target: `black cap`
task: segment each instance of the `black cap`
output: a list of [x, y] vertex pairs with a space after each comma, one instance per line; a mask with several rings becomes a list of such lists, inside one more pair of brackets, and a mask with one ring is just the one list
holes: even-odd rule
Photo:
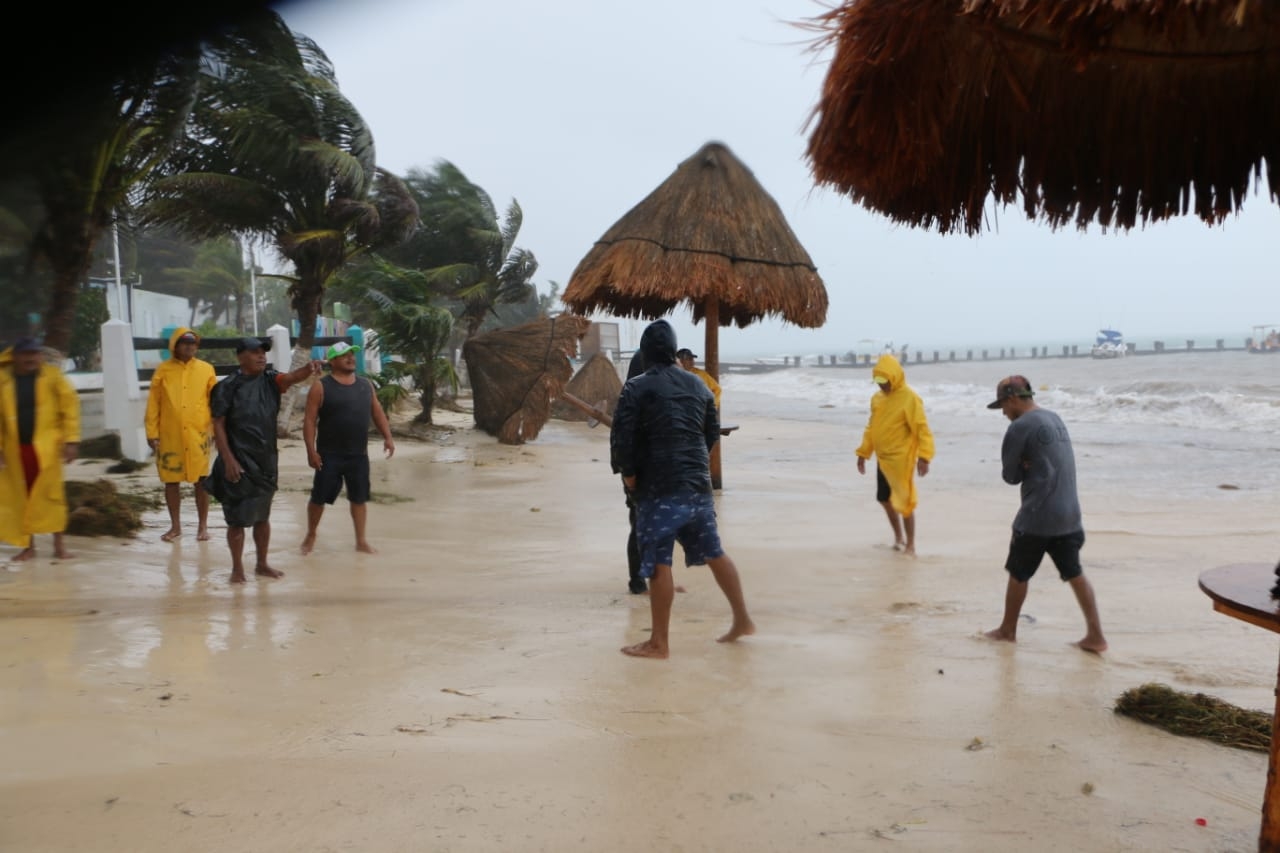
[[688, 358], [693, 359], [698, 359], [697, 355], [687, 348], [682, 348], [676, 352], [676, 359]]
[[1034, 392], [1025, 376], [1013, 375], [1001, 380], [997, 386], [997, 395], [995, 401], [988, 404], [987, 409], [1000, 409], [1004, 400], [1012, 398], [1034, 398]]
[[236, 355], [246, 351], [261, 350], [267, 353], [271, 348], [271, 339], [260, 339], [256, 337], [243, 337], [236, 345], [235, 349]]
[[22, 352], [33, 352], [42, 350], [43, 344], [39, 338], [33, 337], [23, 337], [16, 340], [12, 347], [13, 352], [17, 353]]

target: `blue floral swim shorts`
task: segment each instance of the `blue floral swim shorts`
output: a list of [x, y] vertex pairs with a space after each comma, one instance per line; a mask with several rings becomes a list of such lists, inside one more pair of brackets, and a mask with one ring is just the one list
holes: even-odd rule
[[673, 495], [640, 499], [637, 506], [636, 534], [641, 553], [640, 575], [645, 578], [653, 578], [656, 565], [672, 565], [675, 541], [682, 545], [687, 566], [704, 565], [708, 560], [724, 555], [718, 532], [712, 493], [685, 491]]

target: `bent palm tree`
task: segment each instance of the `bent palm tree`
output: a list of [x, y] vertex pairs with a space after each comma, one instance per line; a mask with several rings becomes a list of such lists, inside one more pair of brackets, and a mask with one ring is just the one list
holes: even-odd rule
[[303, 36], [291, 33], [291, 38], [268, 54], [249, 43], [237, 62], [210, 70], [203, 95], [193, 114], [192, 131], [173, 172], [153, 182], [143, 211], [144, 221], [168, 224], [195, 238], [251, 234], [263, 236], [294, 267], [289, 291], [299, 324], [297, 361], [311, 348], [327, 282], [347, 261], [363, 252], [403, 241], [418, 223], [417, 207], [401, 180], [376, 166], [372, 134], [357, 110], [339, 91], [332, 64], [318, 46]]

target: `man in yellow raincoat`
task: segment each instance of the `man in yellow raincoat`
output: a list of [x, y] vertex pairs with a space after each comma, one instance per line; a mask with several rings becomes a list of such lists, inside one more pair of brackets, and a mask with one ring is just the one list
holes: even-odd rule
[[861, 443], [856, 452], [858, 473], [865, 474], [865, 462], [874, 452], [877, 466], [877, 500], [883, 506], [895, 536], [894, 549], [915, 556], [915, 511], [918, 501], [913, 475], [926, 476], [935, 450], [933, 437], [928, 425], [922, 400], [906, 382], [904, 369], [892, 354], [883, 354], [873, 368], [873, 380], [880, 388], [871, 398], [870, 415]]
[[62, 539], [67, 522], [67, 506], [62, 466], [76, 459], [80, 437], [80, 407], [78, 394], [57, 366], [44, 363], [43, 345], [35, 338], [23, 338], [0, 354], [0, 539], [21, 549], [10, 561], [19, 562], [32, 559], [36, 554], [34, 534], [52, 533], [55, 558], [70, 558]]
[[173, 541], [181, 535], [180, 512], [182, 482], [193, 483], [198, 522], [197, 540], [209, 540], [207, 525], [209, 497], [200, 480], [209, 473], [212, 443], [212, 418], [209, 401], [210, 392], [217, 382], [216, 372], [211, 364], [196, 357], [200, 337], [190, 328], [180, 327], [171, 334], [169, 341], [170, 356], [156, 368], [151, 381], [145, 418], [145, 426], [148, 443], [156, 457], [158, 474], [165, 487], [165, 499], [170, 519], [170, 529], [160, 537], [164, 542]]

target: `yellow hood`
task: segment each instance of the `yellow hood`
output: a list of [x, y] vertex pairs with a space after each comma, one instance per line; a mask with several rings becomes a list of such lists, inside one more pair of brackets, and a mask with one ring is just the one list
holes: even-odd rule
[[872, 371], [872, 376], [881, 375], [887, 378], [889, 382], [889, 393], [905, 387], [905, 371], [895, 356], [886, 353], [881, 355]]
[[200, 336], [193, 329], [183, 326], [174, 330], [169, 339], [169, 349], [171, 353], [175, 350], [178, 339], [183, 335], [189, 333], [195, 336], [198, 345], [200, 341]]

